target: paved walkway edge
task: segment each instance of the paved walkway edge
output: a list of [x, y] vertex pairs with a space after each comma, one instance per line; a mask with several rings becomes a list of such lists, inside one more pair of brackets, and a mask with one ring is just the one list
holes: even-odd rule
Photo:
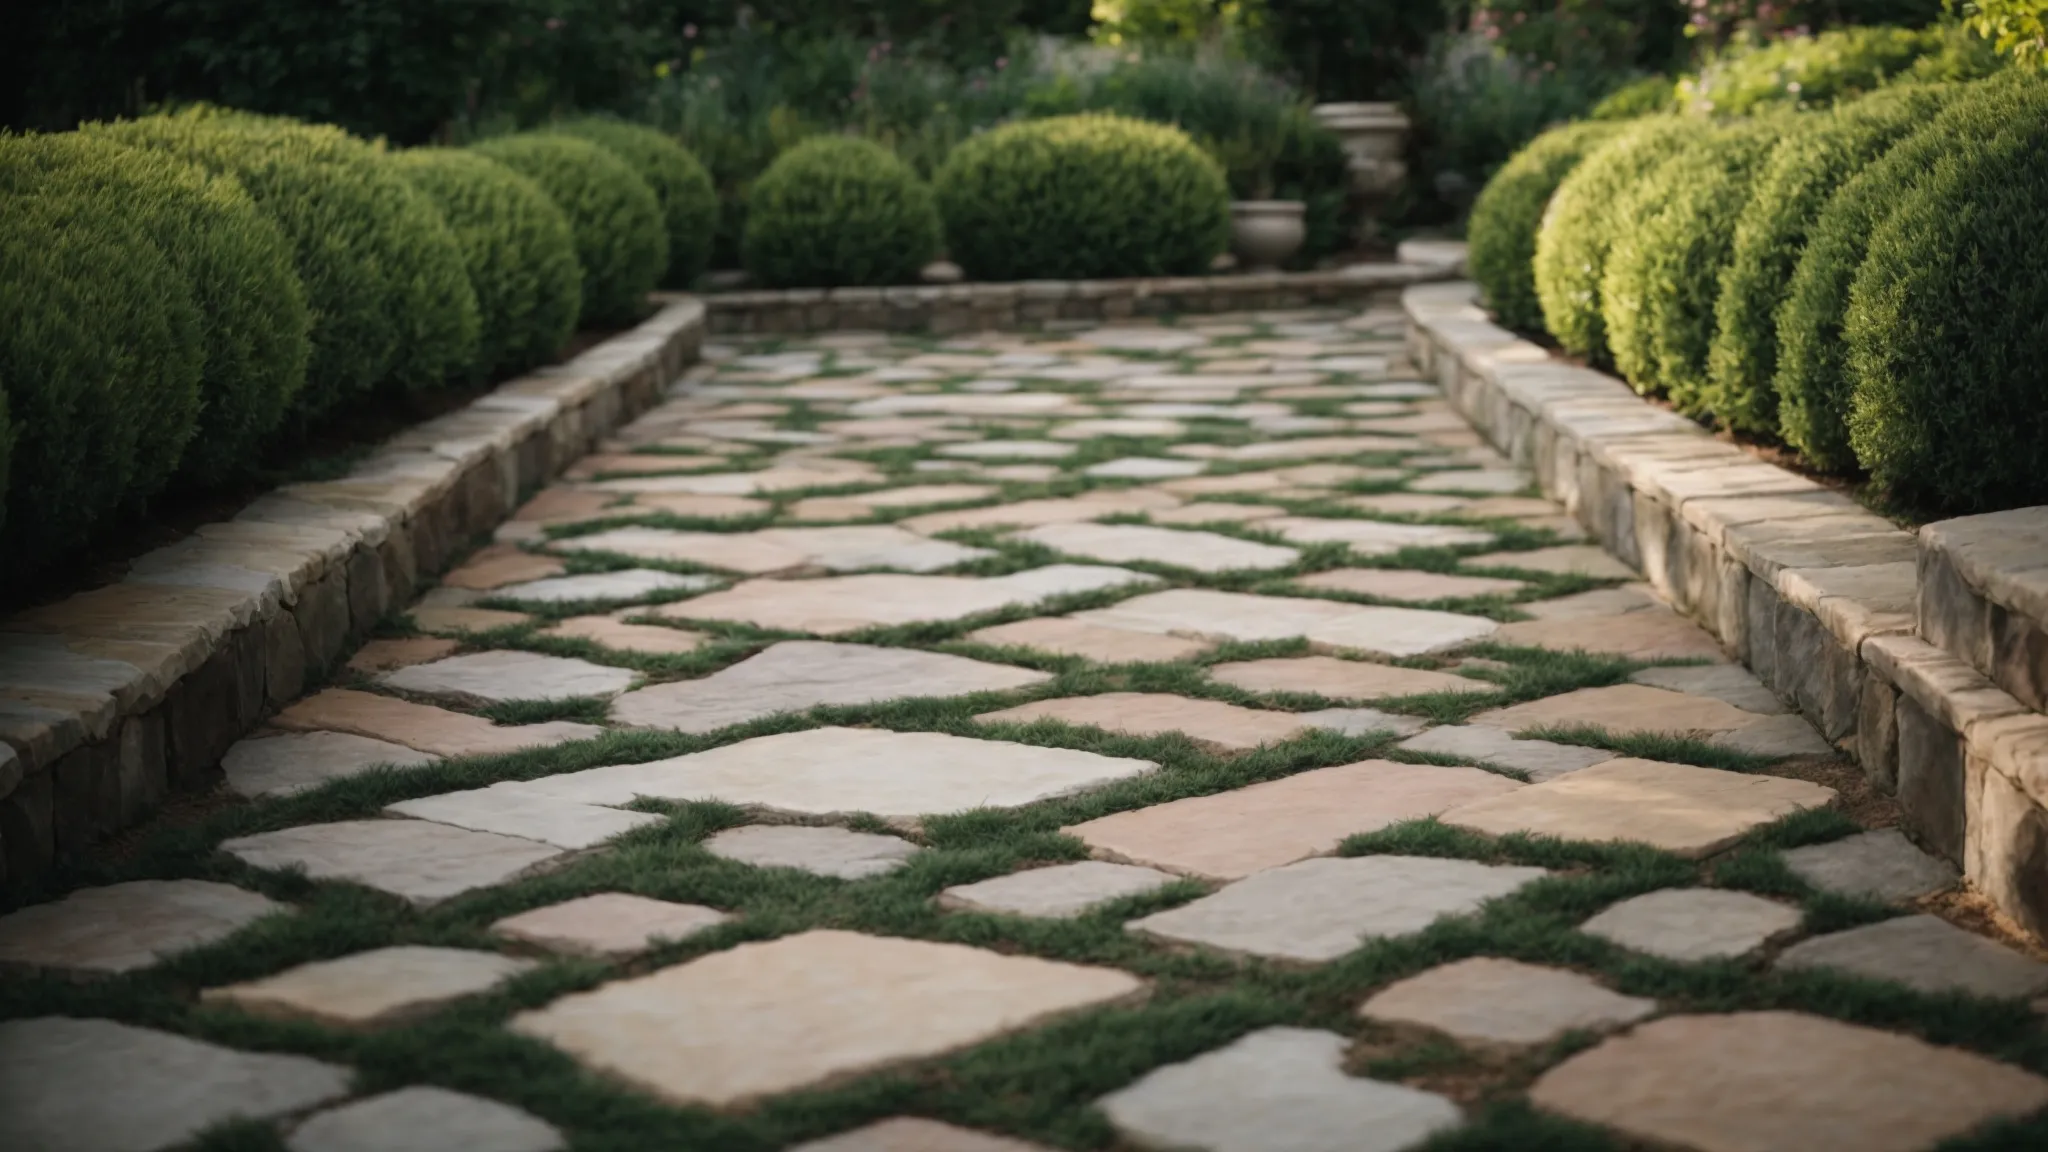
[[381, 446], [336, 481], [289, 485], [260, 498], [230, 521], [202, 526], [185, 539], [139, 558], [124, 580], [0, 620], [0, 885], [27, 882], [105, 834], [134, 823], [167, 793], [210, 767], [273, 706], [290, 701], [393, 607], [410, 602], [421, 579], [438, 573], [478, 534], [492, 530], [529, 493], [588, 451], [613, 429], [652, 405], [700, 354], [706, 309], [696, 298], [668, 296], [649, 320], [563, 362], [506, 383], [466, 407], [418, 425]]
[[1924, 846], [1958, 864], [1982, 893], [2035, 936], [2048, 938], [2048, 719], [2024, 705], [1959, 656], [1922, 638], [1918, 626], [1922, 587], [1923, 553], [1941, 538], [1942, 525], [1927, 525], [1918, 539], [1845, 497], [1711, 436], [1693, 422], [1648, 403], [1617, 378], [1569, 363], [1489, 322], [1469, 282], [1416, 285], [1402, 293], [1412, 359], [1499, 450], [1535, 473], [1540, 485], [1613, 554], [1634, 567], [1861, 765], [1877, 786], [1898, 796], [1908, 832]]

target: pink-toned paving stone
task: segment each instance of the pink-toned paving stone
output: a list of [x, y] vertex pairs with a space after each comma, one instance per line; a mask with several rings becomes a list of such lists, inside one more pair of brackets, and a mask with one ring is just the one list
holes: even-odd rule
[[1522, 1045], [1546, 1043], [1571, 1030], [1604, 1031], [1632, 1023], [1656, 1011], [1656, 1001], [1618, 994], [1579, 973], [1490, 957], [1474, 957], [1434, 968], [1381, 989], [1360, 1006], [1360, 1016], [1380, 1022], [1418, 1025], [1438, 1030], [1462, 1041], [1485, 1044]]
[[1546, 620], [1612, 616], [1665, 605], [1647, 584], [1625, 584], [1616, 587], [1597, 589], [1551, 599], [1526, 602], [1518, 605], [1518, 610], [1537, 619]]
[[612, 960], [628, 959], [665, 942], [677, 942], [731, 920], [728, 914], [708, 907], [657, 900], [633, 894], [612, 892], [593, 894], [499, 919], [489, 928], [494, 935], [552, 953]]
[[1292, 548], [1256, 542], [1210, 532], [1129, 524], [1071, 523], [1048, 525], [1012, 534], [1012, 539], [1041, 545], [1075, 557], [1114, 563], [1146, 562], [1207, 573], [1241, 570], [1271, 570], [1287, 567], [1299, 560], [1299, 552]]
[[2026, 1115], [2048, 1105], [2048, 1080], [1976, 1054], [1870, 1028], [1790, 1012], [1752, 1012], [1715, 1016], [1674, 1016], [1637, 1027], [1549, 1070], [1530, 1089], [1530, 1100], [1542, 1109], [1617, 1130], [1636, 1140], [1706, 1152], [1812, 1152], [1817, 1149], [1854, 1149], [1858, 1152], [1922, 1152], [1994, 1120]]
[[768, 501], [746, 496], [679, 493], [644, 493], [633, 496], [631, 505], [611, 510], [610, 515], [625, 515], [661, 512], [685, 518], [730, 519], [746, 517], [765, 513], [772, 507]]
[[[586, 640], [608, 649], [655, 655], [675, 655], [688, 653], [708, 642], [710, 638], [702, 633], [671, 627], [627, 623], [616, 614], [608, 616], [582, 616], [567, 618], [541, 631], [542, 635], [567, 639]], [[636, 610], [628, 609], [622, 614], [632, 614]]]
[[475, 889], [506, 883], [561, 858], [565, 850], [530, 840], [415, 820], [374, 819], [292, 827], [224, 841], [219, 848], [257, 869], [300, 870], [311, 879], [348, 881], [404, 898], [417, 906], [426, 906]]
[[1473, 715], [1470, 724], [1512, 732], [1549, 727], [1594, 726], [1616, 735], [1664, 733], [1722, 733], [1746, 728], [1765, 718], [1712, 698], [1638, 684], [1626, 684], [1595, 688], [1586, 688]]
[[479, 995], [536, 966], [535, 962], [476, 950], [414, 946], [395, 946], [297, 966], [270, 977], [202, 991], [202, 1002], [230, 1004], [252, 1014], [276, 1019], [302, 1019], [332, 1026], [366, 1028], [387, 1026], [428, 1014], [459, 999]]
[[1457, 675], [1326, 656], [1272, 658], [1212, 665], [1208, 673], [1215, 680], [1251, 691], [1313, 694], [1339, 700], [1371, 700], [1386, 697], [1447, 692], [1482, 694], [1497, 690], [1487, 682]]
[[596, 479], [601, 476], [635, 476], [658, 475], [704, 471], [725, 464], [723, 457], [708, 455], [688, 455], [672, 453], [603, 453], [584, 457], [564, 473], [564, 478], [571, 481]]
[[1577, 574], [1610, 579], [1637, 579], [1640, 575], [1596, 545], [1567, 545], [1520, 552], [1499, 552], [1464, 558], [1460, 563], [1467, 568], [1510, 568], [1558, 574]]
[[443, 586], [482, 591], [563, 574], [566, 569], [560, 559], [528, 552], [508, 545], [489, 545], [469, 558], [464, 564], [446, 574], [441, 581]]
[[1087, 521], [1111, 515], [1147, 512], [1173, 508], [1181, 501], [1168, 493], [1143, 489], [1092, 492], [1072, 498], [1027, 500], [996, 506], [926, 514], [897, 521], [900, 527], [929, 535], [959, 529], [1002, 528], [1026, 528]]
[[300, 731], [340, 731], [405, 745], [416, 750], [449, 757], [498, 754], [600, 736], [606, 730], [598, 726], [562, 721], [499, 727], [482, 718], [365, 692], [346, 689], [328, 689], [292, 704], [270, 721], [275, 727]]
[[78, 978], [106, 977], [146, 968], [182, 951], [215, 943], [259, 919], [291, 909], [259, 894], [226, 884], [200, 880], [144, 880], [76, 890], [57, 902], [33, 905], [0, 917], [0, 969]]
[[485, 632], [499, 628], [523, 625], [532, 622], [533, 616], [516, 612], [460, 606], [418, 606], [408, 611], [412, 621], [420, 630], [436, 634], [456, 634]]
[[1155, 633], [1222, 640], [1261, 641], [1300, 637], [1328, 647], [1398, 657], [1413, 656], [1453, 648], [1492, 633], [1498, 625], [1485, 618], [1428, 610], [1360, 605], [1316, 598], [1283, 597], [1183, 588], [1137, 596], [1108, 608], [1077, 613], [1073, 618], [1087, 623]]
[[650, 612], [665, 619], [733, 621], [828, 636], [841, 635], [871, 627], [956, 620], [1013, 605], [1028, 605], [1058, 595], [1157, 582], [1157, 578], [1112, 566], [1051, 565], [995, 578], [918, 575], [870, 574], [791, 581], [754, 580]]
[[1092, 625], [1068, 618], [1039, 617], [981, 629], [966, 635], [964, 639], [982, 644], [1025, 647], [1060, 655], [1077, 656], [1105, 663], [1175, 661], [1201, 654], [1214, 646], [1210, 642]]
[[1578, 650], [1642, 660], [1693, 658], [1724, 661], [1727, 657], [1719, 643], [1701, 627], [1660, 605], [1610, 616], [1592, 616], [1518, 621], [1503, 625], [1495, 638], [1499, 643], [1564, 651]]
[[590, 1069], [625, 1081], [675, 1104], [727, 1107], [944, 1054], [1085, 1009], [1132, 1000], [1146, 990], [1142, 980], [1120, 971], [994, 953], [961, 945], [886, 938], [833, 930], [813, 930], [771, 941], [746, 944], [638, 978], [619, 981], [514, 1017], [513, 1030], [554, 1044]]
[[1334, 569], [1299, 579], [1296, 583], [1305, 588], [1352, 593], [1416, 603], [1444, 599], [1513, 594], [1527, 586], [1523, 582], [1496, 578], [1463, 576], [1397, 569]]
[[1340, 505], [1371, 513], [1386, 515], [1435, 515], [1464, 508], [1470, 502], [1465, 498], [1439, 494], [1395, 492], [1349, 497], [1336, 501]]
[[850, 519], [871, 516], [879, 510], [976, 502], [994, 495], [999, 491], [992, 486], [965, 484], [939, 484], [935, 485], [917, 485], [838, 497], [813, 497], [798, 501], [786, 510], [785, 515], [793, 519]]
[[1304, 728], [1302, 717], [1293, 713], [1254, 710], [1222, 702], [1160, 693], [1111, 692], [1098, 695], [1042, 700], [975, 716], [976, 722], [1026, 724], [1045, 719], [1136, 735], [1150, 736], [1181, 733], [1198, 742], [1227, 751], [1241, 751], [1287, 739]]
[[1272, 505], [1215, 502], [1203, 502], [1147, 514], [1154, 524], [1172, 526], [1186, 526], [1225, 523], [1241, 523], [1252, 522], [1287, 515], [1286, 509]]
[[542, 490], [513, 513], [511, 520], [544, 524], [575, 522], [608, 514], [608, 507], [619, 498], [614, 495], [555, 485]]
[[1429, 766], [1376, 760], [1309, 771], [1217, 794], [1187, 798], [1115, 814], [1063, 829], [1106, 859], [1151, 866], [1201, 878], [1232, 879], [1333, 851], [1350, 835], [1373, 832], [1400, 821], [1430, 816], [1470, 801], [1505, 794], [1524, 787], [1514, 780], [1475, 768]]
[[915, 1117], [894, 1117], [858, 1129], [798, 1145], [788, 1152], [1049, 1152], [1044, 1146], [958, 1127], [938, 1121]]
[[1809, 782], [1630, 758], [1614, 759], [1506, 794], [1458, 806], [1441, 814], [1442, 822], [1492, 835], [1516, 832], [1598, 842], [1634, 841], [1691, 858], [1703, 858], [1734, 843], [1751, 830], [1799, 810], [1827, 805], [1835, 798], [1835, 790]]
[[436, 660], [452, 654], [459, 649], [460, 643], [454, 639], [416, 637], [411, 638], [379, 639], [368, 641], [352, 656], [348, 664], [350, 670], [366, 674], [372, 674]]

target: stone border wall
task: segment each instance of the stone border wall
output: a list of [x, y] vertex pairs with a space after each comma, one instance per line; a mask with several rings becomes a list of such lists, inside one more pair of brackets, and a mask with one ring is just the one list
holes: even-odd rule
[[850, 329], [946, 334], [970, 331], [1038, 329], [1066, 322], [1093, 323], [1167, 314], [1262, 310], [1393, 301], [1395, 291], [1413, 284], [1449, 279], [1458, 274], [1456, 265], [1440, 262], [1440, 254], [1417, 248], [1421, 263], [1361, 264], [1329, 271], [1118, 280], [1052, 281], [731, 292], [705, 296], [712, 333], [791, 334]]
[[1415, 286], [1404, 293], [1411, 357], [1500, 450], [1533, 471], [1542, 487], [1610, 551], [1633, 566], [1863, 767], [1876, 786], [1898, 797], [1907, 829], [1921, 844], [1955, 862], [2000, 909], [2038, 937], [2048, 937], [2048, 720], [1992, 682], [1988, 670], [1922, 638], [1921, 618], [1973, 619], [1966, 580], [1921, 584], [1919, 573], [1944, 569], [1951, 522], [1923, 527], [1918, 537], [1806, 478], [1766, 463], [1643, 399], [1614, 377], [1564, 362], [1489, 321], [1470, 282]]
[[391, 440], [337, 481], [289, 485], [259, 499], [234, 517], [140, 558], [122, 581], [0, 620], [0, 884], [27, 882], [109, 833], [134, 824], [171, 790], [202, 779], [232, 743], [325, 672], [391, 609], [409, 602], [422, 580], [441, 572], [474, 536], [491, 530], [529, 494], [657, 399], [697, 359], [704, 332], [705, 307], [694, 298], [666, 297], [652, 319], [565, 362], [509, 382], [460, 410], [432, 419]]

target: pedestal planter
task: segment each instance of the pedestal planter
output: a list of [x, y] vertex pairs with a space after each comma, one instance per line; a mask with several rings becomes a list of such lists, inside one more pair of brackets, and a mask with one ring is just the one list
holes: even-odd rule
[[1334, 103], [1315, 105], [1313, 113], [1322, 124], [1338, 135], [1348, 156], [1352, 190], [1357, 195], [1378, 201], [1383, 200], [1399, 187], [1406, 175], [1404, 156], [1406, 138], [1410, 128], [1410, 120], [1393, 103]]
[[1272, 271], [1299, 249], [1305, 238], [1304, 203], [1300, 201], [1258, 201], [1233, 201], [1231, 246], [1240, 270], [1248, 272]]

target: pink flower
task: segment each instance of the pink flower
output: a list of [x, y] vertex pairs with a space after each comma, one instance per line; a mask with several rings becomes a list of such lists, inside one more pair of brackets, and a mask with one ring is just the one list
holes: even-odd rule
[[551, 17], [545, 20], [544, 25], [548, 31], [558, 31], [563, 25], [564, 21], [561, 18]]
[[1006, 68], [1008, 62], [1007, 57], [998, 57], [994, 64], [996, 70], [1000, 71]]
[[697, 26], [693, 23], [686, 23], [683, 27], [682, 31], [686, 39], [694, 39], [698, 31]]

